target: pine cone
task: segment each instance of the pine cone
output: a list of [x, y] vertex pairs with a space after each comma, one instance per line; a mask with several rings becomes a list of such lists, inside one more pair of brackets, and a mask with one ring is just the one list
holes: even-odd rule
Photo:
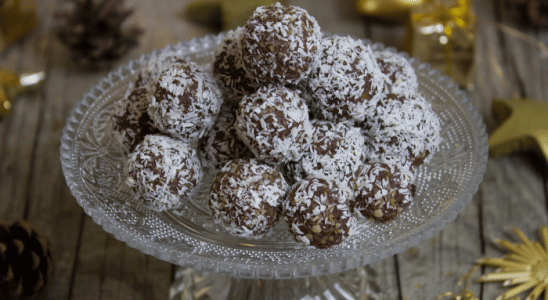
[[518, 24], [534, 28], [548, 28], [548, 1], [544, 0], [507, 0], [506, 4], [506, 8], [508, 12], [509, 17], [518, 23]]
[[10, 225], [0, 221], [0, 295], [2, 300], [25, 300], [30, 299], [43, 290], [46, 285], [53, 274], [53, 263], [50, 243], [44, 236], [34, 230], [27, 222], [21, 221], [15, 222]]
[[56, 18], [60, 21], [57, 27], [57, 36], [70, 50], [72, 58], [77, 64], [90, 69], [101, 69], [109, 66], [116, 60], [125, 54], [132, 48], [138, 44], [137, 38], [143, 33], [142, 29], [136, 26], [132, 26], [126, 29], [123, 28], [123, 24], [127, 17], [131, 15], [133, 10], [123, 10], [123, 0], [71, 0], [68, 7], [62, 12], [56, 14]]

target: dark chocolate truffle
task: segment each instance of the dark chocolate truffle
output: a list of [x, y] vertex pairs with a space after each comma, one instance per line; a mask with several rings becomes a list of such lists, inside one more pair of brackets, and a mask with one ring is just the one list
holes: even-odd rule
[[253, 158], [254, 156], [252, 152], [241, 140], [238, 136], [234, 125], [236, 118], [236, 108], [228, 105], [223, 105], [216, 121], [212, 128], [209, 132], [207, 136], [200, 140], [200, 156], [203, 168], [214, 169], [220, 169], [224, 164], [230, 160], [240, 158]]
[[414, 188], [411, 183], [413, 176], [410, 170], [404, 168], [400, 170], [398, 167], [381, 163], [372, 163], [370, 164], [364, 164], [356, 181], [355, 199], [350, 202], [351, 207], [365, 217], [371, 218], [375, 221], [383, 223], [390, 221], [394, 218], [411, 204], [413, 200], [412, 192]]
[[309, 120], [308, 109], [304, 102], [296, 92], [282, 86], [263, 86], [255, 93], [244, 97], [240, 103], [237, 114], [236, 128], [240, 137], [253, 152], [256, 158], [271, 164], [276, 164], [299, 159], [310, 145], [311, 139], [311, 125]]
[[348, 120], [358, 122], [365, 120], [367, 108], [373, 106], [379, 94], [384, 93], [386, 88], [385, 76], [380, 69], [369, 46], [365, 46], [360, 42], [349, 37], [331, 37], [322, 40], [322, 53], [319, 61], [313, 69], [308, 80], [310, 91], [314, 99], [313, 106], [314, 113], [325, 119], [337, 122]]
[[363, 124], [363, 132], [366, 139], [365, 146], [366, 156], [369, 161], [400, 165], [410, 165], [417, 166], [430, 159], [430, 154], [436, 151], [441, 140], [440, 135], [440, 120], [427, 100], [419, 94], [411, 97], [400, 96], [393, 94], [389, 94], [382, 97], [379, 101], [377, 107], [371, 110], [368, 117]]
[[228, 162], [218, 173], [211, 188], [209, 200], [209, 205], [215, 221], [222, 224], [232, 234], [244, 237], [259, 237], [269, 231], [275, 224], [279, 217], [280, 206], [289, 188], [282, 175], [275, 169], [254, 159], [238, 159]]
[[418, 92], [418, 80], [415, 72], [410, 62], [399, 54], [385, 50], [381, 52], [375, 52], [376, 60], [383, 74], [386, 75], [388, 91], [391, 93], [401, 95], [408, 97], [415, 96]]
[[312, 142], [308, 150], [298, 162], [290, 162], [286, 164], [287, 173], [292, 177], [294, 181], [299, 181], [309, 177], [321, 177], [346, 183], [351, 187], [361, 165], [365, 161], [364, 150], [364, 138], [359, 129], [347, 123], [335, 123], [328, 121], [314, 120], [311, 122], [313, 130]]
[[244, 68], [239, 45], [244, 29], [243, 27], [238, 27], [236, 30], [228, 32], [221, 42], [215, 53], [213, 65], [213, 71], [215, 76], [218, 80], [225, 96], [226, 102], [237, 104], [244, 95], [255, 92], [259, 86], [258, 82], [251, 77]]
[[222, 103], [222, 94], [212, 75], [201, 71], [196, 64], [192, 63], [182, 64], [177, 63], [160, 73], [151, 102], [149, 109], [149, 115], [154, 121], [155, 126], [162, 132], [170, 135], [186, 142], [191, 142], [204, 135], [207, 130], [212, 126], [219, 111]]
[[241, 41], [241, 48], [244, 65], [249, 74], [261, 82], [277, 84], [292, 84], [296, 83], [309, 74], [313, 64], [317, 61], [320, 51], [321, 34], [319, 25], [314, 18], [301, 8], [293, 6], [283, 6], [277, 3], [272, 5], [258, 7], [248, 21], [245, 27], [245, 31]]
[[149, 116], [147, 111], [149, 106], [148, 98], [150, 95], [148, 86], [129, 88], [126, 95], [115, 102], [114, 111], [112, 118], [113, 135], [121, 144], [125, 154], [132, 152], [137, 145], [143, 140], [146, 135], [160, 132], [153, 126], [153, 123]]
[[353, 195], [346, 185], [340, 185], [335, 181], [317, 178], [309, 178], [295, 184], [291, 189], [286, 199], [283, 204], [283, 213], [290, 230], [293, 234], [296, 241], [322, 249], [328, 248], [335, 245], [341, 244], [344, 240], [354, 228], [356, 223], [356, 219], [352, 214], [347, 202]]
[[128, 184], [133, 190], [137, 199], [142, 200], [145, 205], [152, 210], [161, 211], [180, 207], [188, 198], [192, 196], [202, 178], [202, 170], [196, 152], [185, 143], [163, 135], [147, 135], [143, 140], [128, 157]]

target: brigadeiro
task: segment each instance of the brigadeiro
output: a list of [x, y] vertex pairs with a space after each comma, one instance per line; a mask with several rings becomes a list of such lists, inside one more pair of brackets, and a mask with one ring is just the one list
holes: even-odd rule
[[176, 63], [160, 73], [155, 87], [155, 91], [151, 99], [151, 103], [149, 109], [149, 115], [153, 120], [156, 127], [162, 132], [170, 135], [175, 138], [182, 140], [186, 142], [191, 142], [203, 136], [208, 129], [212, 126], [219, 111], [223, 100], [221, 91], [212, 74], [204, 72], [194, 63]]
[[236, 127], [239, 136], [259, 160], [272, 164], [276, 164], [299, 159], [310, 144], [312, 132], [307, 107], [303, 101], [296, 92], [282, 86], [263, 86], [255, 93], [244, 97], [240, 103], [237, 114]]
[[308, 75], [313, 65], [317, 61], [320, 51], [321, 30], [318, 24], [314, 18], [301, 8], [293, 6], [285, 6], [278, 3], [271, 5], [258, 7], [248, 20], [241, 42], [242, 57], [245, 69], [256, 79], [263, 83], [286, 84], [295, 84]]
[[116, 101], [114, 105], [114, 112], [111, 121], [114, 136], [121, 144], [125, 154], [132, 152], [137, 145], [143, 140], [146, 135], [159, 132], [154, 126], [147, 112], [149, 105], [148, 99], [149, 95], [149, 86], [141, 86], [139, 87], [133, 87], [129, 89], [125, 96]]
[[128, 173], [128, 185], [132, 188], [138, 199], [142, 201], [149, 208], [156, 211], [162, 211], [181, 207], [187, 199], [192, 196], [202, 178], [202, 169], [196, 152], [185, 143], [163, 135], [147, 135], [142, 142], [138, 144], [134, 151], [129, 155], [127, 167]]
[[401, 95], [389, 94], [382, 97], [375, 108], [371, 110], [370, 114], [363, 124], [363, 131], [365, 138], [365, 149], [367, 159], [372, 162], [381, 162], [398, 165], [403, 165], [416, 167], [429, 160], [430, 154], [436, 151], [441, 140], [440, 135], [440, 121], [429, 102], [420, 94], [407, 97]]
[[258, 82], [249, 75], [244, 68], [239, 43], [244, 31], [244, 27], [239, 27], [235, 30], [229, 31], [223, 39], [215, 52], [213, 64], [213, 71], [220, 84], [225, 95], [226, 102], [236, 104], [240, 101], [243, 96], [255, 92], [259, 85]]
[[230, 160], [240, 158], [253, 158], [254, 156], [252, 152], [241, 140], [238, 136], [234, 125], [236, 118], [236, 108], [229, 105], [223, 105], [215, 123], [209, 132], [204, 138], [200, 140], [200, 157], [204, 168], [215, 170], [220, 169], [224, 164]]
[[370, 218], [378, 222], [384, 223], [392, 220], [413, 202], [414, 187], [411, 183], [413, 175], [409, 169], [403, 168], [401, 169], [396, 166], [379, 163], [369, 163], [363, 165], [356, 182], [355, 198], [350, 203], [351, 207], [365, 217]]
[[322, 177], [340, 181], [352, 186], [354, 180], [362, 163], [365, 161], [364, 150], [364, 138], [359, 129], [347, 123], [334, 123], [330, 121], [314, 120], [311, 122], [313, 130], [312, 142], [308, 150], [298, 162], [290, 162], [286, 164], [287, 175], [295, 181], [299, 181], [309, 177]]
[[337, 181], [320, 178], [308, 178], [293, 185], [286, 199], [283, 204], [283, 211], [284, 217], [296, 241], [322, 249], [328, 248], [342, 243], [344, 240], [355, 227], [356, 221], [347, 203], [352, 198], [352, 194], [346, 185], [340, 185]]
[[270, 166], [259, 162], [255, 159], [236, 159], [225, 164], [216, 177], [211, 188], [209, 199], [209, 206], [216, 223], [220, 223], [232, 234], [244, 237], [260, 237], [269, 231], [275, 224], [279, 217], [280, 207], [289, 187], [282, 176], [277, 170]]
[[406, 58], [399, 54], [385, 50], [380, 52], [375, 52], [376, 60], [382, 72], [386, 76], [388, 91], [391, 93], [401, 95], [408, 97], [415, 96], [418, 92], [418, 81], [417, 76], [410, 62]]
[[365, 118], [368, 107], [373, 106], [378, 96], [386, 91], [385, 76], [380, 69], [369, 46], [365, 46], [360, 42], [349, 37], [332, 37], [323, 39], [321, 44], [322, 52], [319, 61], [313, 69], [310, 75], [308, 87], [314, 99], [313, 104], [314, 113], [325, 119], [337, 122], [344, 121], [362, 122]]

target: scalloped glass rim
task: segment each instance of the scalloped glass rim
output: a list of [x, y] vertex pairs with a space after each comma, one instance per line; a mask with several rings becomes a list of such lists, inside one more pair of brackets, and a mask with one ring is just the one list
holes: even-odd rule
[[[77, 202], [94, 221], [114, 237], [147, 254], [174, 264], [226, 275], [248, 278], [291, 278], [321, 275], [349, 270], [401, 252], [432, 236], [449, 222], [455, 219], [458, 212], [461, 212], [477, 190], [485, 171], [488, 157], [487, 135], [480, 115], [464, 91], [458, 89], [458, 85], [449, 78], [432, 69], [430, 65], [409, 57], [406, 53], [400, 53], [408, 59], [416, 70], [454, 100], [464, 116], [473, 136], [471, 142], [474, 146], [473, 168], [468, 180], [457, 195], [445, 201], [440, 213], [435, 218], [404, 234], [393, 237], [371, 248], [340, 247], [334, 252], [319, 250], [315, 251], [324, 259], [314, 260], [306, 260], [292, 259], [287, 261], [262, 264], [260, 256], [245, 256], [254, 250], [252, 246], [244, 254], [229, 246], [221, 254], [213, 255], [207, 252], [195, 251], [210, 242], [196, 239], [186, 233], [189, 238], [181, 243], [171, 240], [167, 242], [151, 239], [146, 232], [140, 232], [110, 217], [105, 211], [109, 208], [97, 195], [90, 193], [83, 185], [79, 170], [79, 152], [75, 152], [76, 141], [84, 134], [78, 130], [89, 121], [88, 116], [95, 114], [100, 107], [96, 103], [106, 92], [127, 77], [132, 75], [152, 57], [164, 52], [173, 51], [187, 51], [199, 57], [202, 49], [209, 49], [219, 43], [225, 34], [216, 35], [209, 35], [167, 47], [142, 56], [139, 60], [131, 60], [129, 64], [111, 72], [87, 93], [72, 112], [63, 131], [60, 148], [62, 168], [67, 183]], [[386, 48], [381, 44], [362, 40], [376, 51], [385, 49], [394, 52], [395, 48]], [[98, 152], [98, 156], [104, 155], [106, 150], [99, 147], [91, 150]], [[159, 218], [164, 221], [169, 220], [164, 215]], [[215, 247], [224, 247], [220, 241]], [[232, 250], [238, 253], [229, 255]]]

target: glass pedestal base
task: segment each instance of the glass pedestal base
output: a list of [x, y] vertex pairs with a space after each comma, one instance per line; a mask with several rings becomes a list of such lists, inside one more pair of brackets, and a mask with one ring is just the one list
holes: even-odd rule
[[373, 300], [383, 300], [382, 294], [377, 283], [369, 279], [367, 266], [348, 271], [321, 276], [282, 280], [243, 279], [198, 271], [188, 268], [181, 267], [177, 270], [174, 282], [170, 290], [170, 300], [230, 300], [234, 299], [289, 300], [297, 299], [306, 300], [330, 300], [341, 299], [348, 300], [352, 299]]

